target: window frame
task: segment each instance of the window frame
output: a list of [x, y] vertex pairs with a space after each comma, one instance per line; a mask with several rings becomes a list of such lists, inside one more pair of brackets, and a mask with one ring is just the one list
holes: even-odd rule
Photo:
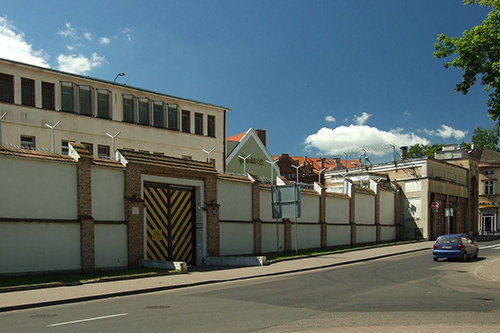
[[168, 120], [167, 128], [171, 130], [179, 131], [179, 107], [177, 104], [173, 104], [167, 103], [168, 114], [167, 117], [168, 117], [167, 122]]
[[[136, 98], [134, 95], [128, 94], [123, 94], [122, 96], [123, 108], [123, 112], [122, 116], [123, 122], [132, 123], [136, 123], [136, 108], [137, 110], [136, 103]], [[131, 101], [130, 105], [131, 109], [126, 111], [126, 105], [125, 101], [126, 99]], [[128, 119], [129, 117], [130, 115], [132, 119]]]
[[165, 128], [166, 123], [165, 114], [165, 103], [162, 101], [153, 101], [152, 106], [153, 119], [152, 124], [154, 127], [161, 128]]
[[50, 82], [46, 82], [42, 81], [41, 83], [42, 97], [42, 108], [44, 109], [51, 110], [55, 110], [55, 84]]
[[207, 136], [216, 138], [216, 117], [212, 115], [207, 115]]
[[[98, 118], [107, 119], [111, 119], [112, 117], [112, 92], [106, 89], [96, 89], [97, 103], [97, 110], [96, 115]], [[102, 96], [106, 96], [105, 114], [102, 110], [102, 105], [103, 101]]]
[[486, 180], [484, 183], [484, 193], [487, 195], [491, 195], [495, 194], [495, 181], [493, 180]]
[[191, 133], [191, 111], [187, 110], [182, 110], [181, 119], [181, 131], [185, 133]]
[[68, 81], [60, 81], [60, 89], [61, 111], [66, 112], [73, 113], [77, 113], [77, 105], [76, 96], [78, 96], [77, 91], [77, 86], [75, 83]]
[[3, 73], [0, 73], [0, 102], [7, 103], [14, 103], [14, 75], [7, 74]]
[[204, 118], [202, 113], [199, 113], [195, 112], [194, 117], [194, 134], [201, 135], [205, 134], [204, 133], [203, 122]]
[[22, 149], [35, 150], [36, 148], [36, 137], [34, 136], [21, 134], [20, 139], [20, 146]]
[[149, 98], [145, 97], [141, 97], [137, 99], [138, 103], [137, 112], [137, 124], [142, 125], [150, 126], [151, 124], [151, 101]]
[[[94, 116], [94, 99], [93, 97], [94, 93], [94, 89], [92, 86], [86, 85], [80, 85], [82, 86], [78, 86], [78, 113], [81, 115], [90, 116]], [[84, 113], [83, 111], [82, 113], [82, 91], [86, 91], [84, 90], [88, 89], [88, 112]]]
[[[111, 154], [110, 150], [110, 146], [106, 145], [99, 145], [98, 143], [98, 149], [97, 153], [98, 158], [105, 158], [110, 159]], [[101, 151], [103, 149], [107, 150], [106, 151], [106, 154], [102, 154]]]
[[24, 106], [35, 106], [35, 80], [27, 78], [22, 77], [21, 80], [21, 104]]

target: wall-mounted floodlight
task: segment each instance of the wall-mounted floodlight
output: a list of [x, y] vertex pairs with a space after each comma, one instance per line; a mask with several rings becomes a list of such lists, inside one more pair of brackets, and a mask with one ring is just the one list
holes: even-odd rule
[[111, 137], [112, 141], [112, 151], [113, 155], [112, 159], [116, 159], [114, 158], [116, 149], [115, 144], [115, 138], [122, 133], [121, 132], [120, 130], [119, 132], [117, 132], [114, 136], [108, 133], [107, 134], [106, 132], [107, 136]]
[[239, 158], [243, 160], [244, 168], [244, 175], [247, 176], [246, 167], [246, 160], [252, 155], [250, 154], [248, 155], [245, 157], [244, 157], [240, 155], [238, 155]]
[[270, 164], [271, 168], [271, 185], [274, 185], [274, 181], [273, 174], [274, 164], [276, 164], [279, 160], [279, 158], [273, 161], [274, 162], [269, 162], [267, 159], [266, 162]]
[[126, 73], [121, 72], [117, 74], [114, 80], [115, 83], [117, 79], [117, 78], [121, 76], [124, 76], [125, 74]]
[[293, 165], [290, 165], [297, 170], [296, 171], [297, 184], [299, 184], [299, 168], [300, 168], [306, 165], [306, 161], [304, 160], [305, 161], [301, 164], [297, 166]]
[[208, 151], [204, 149], [201, 150], [207, 154], [207, 162], [210, 163], [211, 163], [210, 154], [216, 149], [215, 147], [213, 148], [209, 151]]
[[51, 126], [46, 123], [45, 122], [45, 126], [46, 126], [51, 129], [52, 147], [52, 152], [55, 153], [55, 127], [62, 121], [58, 121], [55, 125]]
[[7, 115], [8, 111], [5, 111], [1, 117], [0, 115], [0, 146], [2, 146], [2, 137], [1, 126], [1, 122], [3, 118]]

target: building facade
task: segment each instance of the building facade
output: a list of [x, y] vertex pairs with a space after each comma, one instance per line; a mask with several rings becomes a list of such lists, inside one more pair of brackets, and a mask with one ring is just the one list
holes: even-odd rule
[[172, 96], [126, 85], [29, 65], [8, 60], [0, 59], [0, 142], [4, 145], [25, 148], [67, 153], [69, 142], [81, 143], [96, 157], [114, 158], [114, 150], [125, 148], [164, 154], [170, 156], [207, 162], [207, 151], [211, 151], [209, 158], [219, 172], [225, 171], [226, 143], [226, 116], [228, 108]]

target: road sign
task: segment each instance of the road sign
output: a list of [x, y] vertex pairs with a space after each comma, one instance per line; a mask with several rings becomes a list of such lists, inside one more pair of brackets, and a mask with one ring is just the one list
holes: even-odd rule
[[435, 201], [436, 202], [432, 202], [431, 207], [433, 210], [439, 210], [440, 205], [439, 202]]

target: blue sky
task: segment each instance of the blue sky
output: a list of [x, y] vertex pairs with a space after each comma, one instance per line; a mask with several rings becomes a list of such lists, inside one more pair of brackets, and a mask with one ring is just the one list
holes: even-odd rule
[[429, 0], [409, 1], [393, 0], [241, 1], [235, 0], [163, 1], [44, 1], [4, 1], [0, 7], [0, 57], [112, 81], [119, 72], [126, 73], [118, 82], [167, 94], [228, 107], [228, 137], [251, 128], [267, 130], [267, 146], [272, 155], [287, 153], [296, 156], [326, 157], [345, 156], [356, 159], [363, 151], [381, 161], [390, 160], [393, 155], [392, 144], [398, 150], [401, 145], [470, 142], [473, 131], [479, 126], [489, 128], [495, 124], [488, 118], [486, 104], [487, 94], [477, 85], [466, 97], [453, 90], [463, 74], [457, 69], [444, 69], [442, 60], [433, 58], [433, 45], [439, 33], [459, 37], [463, 31], [481, 23], [489, 10], [472, 4], [465, 6], [461, 0]]

